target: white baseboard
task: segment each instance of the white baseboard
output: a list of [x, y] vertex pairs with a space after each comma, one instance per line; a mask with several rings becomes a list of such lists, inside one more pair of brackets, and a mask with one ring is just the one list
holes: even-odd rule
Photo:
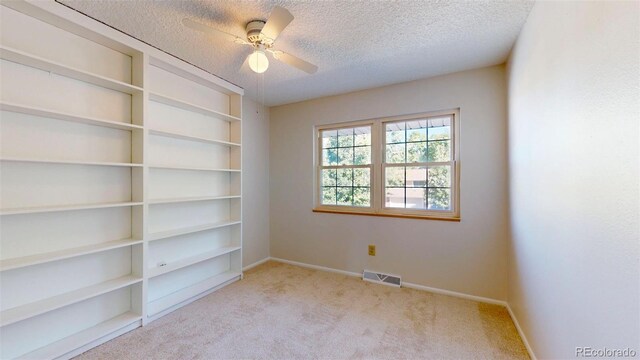
[[[402, 287], [410, 288], [414, 289], [461, 298], [485, 303], [501, 305], [506, 307], [508, 305], [505, 301], [472, 295], [441, 289], [440, 289], [411, 283], [403, 282]], [[312, 269], [336, 273], [349, 276], [362, 278], [362, 273], [350, 272], [317, 265], [308, 264], [300, 262], [271, 257], [270, 260]]]
[[507, 307], [507, 303], [505, 301], [484, 297], [462, 293], [443, 289], [430, 287], [412, 283], [402, 282], [402, 287], [425, 291], [433, 293], [455, 297], [485, 303], [498, 305]]
[[532, 360], [537, 360], [537, 358], [534, 353], [532, 348], [529, 343], [516, 317], [509, 304], [507, 302], [506, 307], [515, 326], [526, 348], [529, 355]]
[[309, 264], [300, 262], [283, 259], [279, 258], [271, 257], [271, 260], [292, 265], [323, 271], [341, 274], [344, 275], [356, 277], [362, 277], [362, 273], [358, 273], [341, 270], [336, 269], [322, 266]]
[[248, 265], [242, 268], [244, 269], [241, 270], [245, 271], [249, 270], [266, 262], [272, 259], [270, 258], [272, 257], [267, 257], [263, 259]]

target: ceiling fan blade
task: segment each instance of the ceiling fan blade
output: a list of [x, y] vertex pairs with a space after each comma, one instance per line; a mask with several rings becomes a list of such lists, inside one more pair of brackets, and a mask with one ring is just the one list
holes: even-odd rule
[[268, 39], [273, 43], [282, 31], [294, 18], [292, 14], [287, 10], [279, 6], [275, 6], [271, 13], [269, 18], [261, 31], [261, 34]]
[[317, 72], [318, 68], [317, 66], [312, 64], [297, 57], [283, 52], [278, 50], [271, 51], [273, 55], [276, 59], [285, 63], [289, 65], [297, 68], [310, 74], [313, 74]]
[[239, 37], [234, 35], [211, 27], [192, 20], [185, 17], [182, 21], [183, 25], [194, 30], [202, 32], [208, 35], [213, 36], [219, 38], [223, 38], [226, 40], [235, 42], [239, 44], [251, 44]]

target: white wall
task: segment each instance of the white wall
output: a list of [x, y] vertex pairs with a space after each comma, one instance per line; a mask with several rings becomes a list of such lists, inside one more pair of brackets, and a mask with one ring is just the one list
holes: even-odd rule
[[640, 117], [639, 66], [640, 2], [538, 2], [534, 7], [513, 51], [509, 67], [509, 131], [512, 240], [510, 255], [508, 301], [538, 358], [575, 358], [575, 347], [612, 348], [634, 348], [640, 354], [639, 238], [639, 121]]
[[243, 211], [243, 265], [247, 266], [269, 257], [269, 113], [267, 108], [244, 96], [242, 109], [243, 115], [242, 129], [243, 137], [242, 145], [243, 171], [242, 205]]
[[[505, 70], [503, 65], [443, 76], [271, 108], [270, 125], [270, 192], [271, 256], [360, 273], [364, 268], [403, 275], [403, 281], [485, 297], [505, 300], [506, 294], [507, 205], [506, 104]], [[335, 214], [313, 213], [313, 125], [455, 108], [459, 107], [461, 116], [461, 222], [388, 218]], [[377, 244], [377, 257], [367, 256], [367, 244]]]

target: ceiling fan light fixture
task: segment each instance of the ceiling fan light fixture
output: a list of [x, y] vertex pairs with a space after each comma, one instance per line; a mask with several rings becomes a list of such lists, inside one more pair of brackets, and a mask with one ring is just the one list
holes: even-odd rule
[[256, 49], [253, 53], [249, 55], [248, 60], [249, 65], [252, 71], [259, 73], [264, 73], [268, 68], [269, 62], [264, 50]]
[[263, 73], [268, 69], [269, 63], [268, 59], [266, 55], [266, 51], [271, 52], [275, 59], [279, 61], [303, 71], [309, 74], [317, 73], [318, 67], [295, 56], [275, 49], [273, 46], [280, 33], [293, 21], [294, 17], [290, 12], [282, 7], [276, 5], [272, 10], [268, 20], [253, 20], [246, 24], [245, 28], [246, 32], [246, 40], [233, 34], [214, 28], [208, 26], [196, 21], [186, 18], [182, 22], [184, 26], [200, 32], [242, 45], [252, 47], [253, 51], [246, 59], [252, 71], [259, 73]]

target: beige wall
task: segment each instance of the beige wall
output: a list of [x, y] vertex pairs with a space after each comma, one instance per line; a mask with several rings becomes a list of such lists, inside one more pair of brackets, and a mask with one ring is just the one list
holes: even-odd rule
[[639, 124], [640, 119], [639, 66], [640, 2], [538, 2], [534, 7], [513, 51], [509, 67], [509, 123], [512, 242], [510, 249], [509, 291], [508, 300], [537, 357], [543, 359], [575, 358], [576, 346], [610, 349], [632, 347], [640, 354], [639, 238]]
[[[361, 272], [364, 268], [398, 274], [407, 282], [501, 300], [506, 299], [507, 194], [506, 113], [505, 70], [502, 65], [438, 77], [270, 108], [270, 194], [271, 256], [353, 272]], [[313, 125], [455, 108], [459, 107], [461, 120], [461, 223], [452, 222], [313, 213]], [[367, 256], [367, 244], [377, 244], [377, 257]]]
[[242, 206], [243, 210], [243, 265], [247, 266], [269, 257], [269, 221], [268, 217], [269, 207], [269, 119], [269, 113], [267, 108], [245, 97], [243, 97], [243, 116], [242, 130], [243, 134], [242, 148], [243, 166]]

